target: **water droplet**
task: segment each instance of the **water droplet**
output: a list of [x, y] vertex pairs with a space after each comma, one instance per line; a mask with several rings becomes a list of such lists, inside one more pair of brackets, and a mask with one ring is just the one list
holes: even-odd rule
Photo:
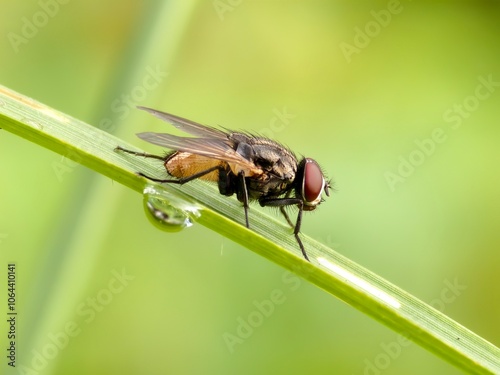
[[155, 197], [151, 197], [149, 198], [144, 198], [144, 206], [146, 214], [152, 223], [157, 227], [162, 230], [170, 232], [176, 232], [193, 225], [188, 215], [183, 211], [169, 204], [163, 199]]
[[170, 232], [176, 232], [193, 225], [193, 221], [200, 216], [199, 209], [197, 206], [182, 199], [167, 191], [159, 185], [147, 185], [143, 191], [143, 204], [146, 215], [152, 224], [162, 230]]

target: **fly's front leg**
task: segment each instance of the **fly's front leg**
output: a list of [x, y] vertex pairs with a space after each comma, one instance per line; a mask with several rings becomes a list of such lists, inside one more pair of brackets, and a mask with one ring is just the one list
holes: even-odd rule
[[[290, 219], [285, 209], [286, 206], [281, 206], [279, 207], [280, 211], [285, 218], [287, 222], [290, 226], [292, 228], [294, 228], [294, 225]], [[291, 191], [289, 190], [286, 194], [284, 198], [289, 198]]]
[[285, 209], [285, 206], [281, 206], [280, 208], [280, 212], [282, 213], [285, 218], [287, 222], [290, 226], [292, 228], [296, 227], [290, 219]]
[[285, 217], [289, 223], [294, 229], [294, 235], [304, 257], [308, 261], [310, 261], [301, 240], [299, 236], [301, 225], [302, 219], [303, 205], [303, 201], [298, 198], [289, 198], [285, 197], [283, 198], [262, 198], [258, 201], [262, 207], [267, 206], [280, 207], [280, 210], [283, 214], [285, 206], [295, 205], [298, 207], [299, 211], [295, 225], [293, 225], [288, 217], [285, 212]]

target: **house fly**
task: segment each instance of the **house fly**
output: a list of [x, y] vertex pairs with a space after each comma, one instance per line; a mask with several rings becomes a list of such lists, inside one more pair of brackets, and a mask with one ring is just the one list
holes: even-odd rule
[[[128, 150], [119, 146], [115, 149], [135, 155], [162, 160], [168, 174], [174, 178], [158, 179], [139, 172], [138, 175], [159, 183], [183, 184], [199, 178], [217, 183], [220, 194], [227, 196], [235, 194], [238, 200], [243, 203], [246, 227], [249, 228], [248, 211], [250, 201], [258, 201], [262, 207], [278, 207], [288, 223], [293, 229], [293, 233], [305, 259], [309, 259], [299, 236], [303, 211], [312, 211], [323, 201], [322, 197], [323, 191], [328, 197], [330, 185], [318, 163], [313, 159], [307, 158], [298, 159], [291, 150], [270, 139], [241, 132], [225, 131], [202, 125], [178, 116], [145, 107], [137, 107], [169, 123], [177, 128], [196, 137], [181, 137], [169, 134], [146, 132], [137, 134], [138, 137], [150, 143], [174, 150], [165, 156], [156, 155]], [[291, 221], [284, 208], [294, 206], [298, 208], [298, 214], [295, 223]]]

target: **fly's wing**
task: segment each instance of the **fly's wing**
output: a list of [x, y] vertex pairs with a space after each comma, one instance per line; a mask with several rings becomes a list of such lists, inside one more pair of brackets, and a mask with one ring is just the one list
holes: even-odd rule
[[228, 139], [228, 135], [223, 131], [205, 126], [184, 118], [180, 117], [167, 113], [146, 107], [138, 106], [137, 108], [145, 111], [155, 116], [160, 119], [170, 123], [177, 128], [181, 130], [190, 134], [204, 138]]
[[245, 176], [259, 175], [263, 173], [262, 169], [258, 167], [250, 160], [248, 160], [234, 150], [230, 145], [231, 141], [226, 138], [224, 140], [216, 138], [186, 138], [168, 134], [160, 133], [145, 132], [136, 134], [138, 137], [150, 143], [160, 146], [179, 151], [202, 156], [223, 161], [228, 163], [235, 174], [237, 174], [241, 171], [245, 171]]

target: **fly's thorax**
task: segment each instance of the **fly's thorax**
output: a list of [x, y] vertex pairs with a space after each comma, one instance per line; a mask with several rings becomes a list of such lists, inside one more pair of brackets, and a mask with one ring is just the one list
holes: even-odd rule
[[265, 173], [271, 174], [286, 183], [290, 183], [294, 181], [297, 170], [297, 160], [293, 153], [283, 146], [271, 140], [263, 138], [257, 138], [252, 146], [254, 153], [254, 160], [255, 164], [262, 168]]
[[254, 138], [254, 137], [251, 136], [247, 134], [239, 132], [232, 132], [228, 135], [228, 139], [234, 142], [235, 144], [244, 143], [250, 144]]

